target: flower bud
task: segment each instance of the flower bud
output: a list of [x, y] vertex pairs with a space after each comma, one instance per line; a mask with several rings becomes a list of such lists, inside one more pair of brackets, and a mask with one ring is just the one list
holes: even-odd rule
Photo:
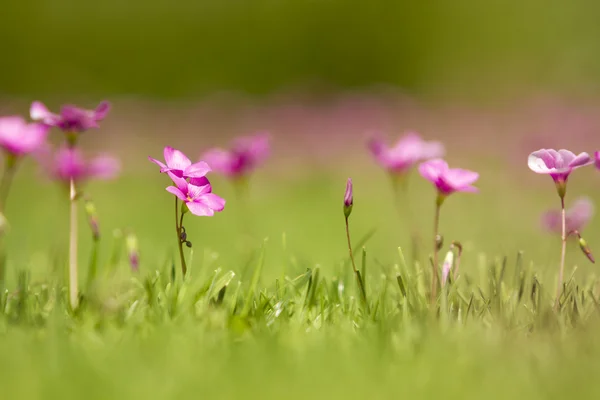
[[435, 240], [437, 248], [438, 251], [442, 249], [444, 241], [443, 236], [438, 234], [437, 236], [436, 234]]
[[444, 260], [442, 267], [442, 285], [443, 287], [446, 283], [447, 279], [452, 267], [454, 259], [454, 254], [452, 249], [450, 249], [447, 253]]
[[581, 250], [592, 263], [595, 263], [595, 261], [594, 257], [585, 240], [580, 236], [579, 239], [579, 245]]
[[139, 254], [138, 243], [136, 235], [131, 232], [126, 235], [126, 244], [130, 265], [133, 271], [137, 272], [139, 268]]
[[348, 177], [344, 199], [344, 214], [347, 219], [350, 215], [352, 210], [353, 204], [353, 190], [352, 179]]

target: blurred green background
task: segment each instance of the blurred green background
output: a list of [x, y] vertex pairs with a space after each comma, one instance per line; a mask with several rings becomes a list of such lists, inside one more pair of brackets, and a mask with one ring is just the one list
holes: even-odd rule
[[287, 89], [317, 92], [382, 85], [398, 87], [411, 94], [489, 99], [519, 95], [528, 90], [558, 90], [579, 95], [596, 94], [600, 80], [599, 3], [592, 0], [561, 1], [557, 0], [502, 1], [446, 0], [411, 1], [377, 0], [368, 2], [353, 0], [222, 0], [218, 1], [118, 0], [90, 1], [68, 0], [4, 0], [0, 17], [0, 93], [6, 96], [109, 96], [117, 94], [131, 94], [163, 98], [195, 98], [217, 91], [238, 91], [259, 95]]

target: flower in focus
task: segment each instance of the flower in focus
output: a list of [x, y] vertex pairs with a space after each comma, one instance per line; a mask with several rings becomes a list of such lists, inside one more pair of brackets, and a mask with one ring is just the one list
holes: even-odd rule
[[40, 156], [40, 161], [42, 165], [49, 173], [52, 178], [69, 184], [71, 179], [78, 183], [92, 179], [110, 179], [116, 177], [120, 170], [120, 162], [115, 158], [108, 155], [101, 155], [91, 159], [86, 159], [82, 153], [78, 149], [66, 147], [61, 148], [52, 155], [47, 153]]
[[347, 219], [351, 213], [353, 205], [353, 188], [352, 179], [348, 177], [344, 198], [344, 214]]
[[253, 136], [242, 137], [235, 139], [230, 150], [216, 148], [210, 149], [202, 155], [201, 159], [205, 160], [214, 171], [231, 178], [238, 178], [246, 175], [267, 159], [270, 153], [270, 136], [266, 133], [260, 133]]
[[95, 110], [87, 110], [71, 105], [64, 105], [61, 109], [60, 114], [55, 114], [49, 111], [45, 105], [38, 101], [34, 101], [30, 108], [30, 116], [35, 121], [39, 121], [49, 126], [56, 127], [66, 132], [72, 132], [79, 133], [90, 129], [99, 127], [98, 122], [104, 119], [110, 110], [110, 103], [107, 101], [103, 101], [97, 106]]
[[213, 193], [210, 184], [198, 185], [206, 180], [201, 179], [197, 180], [193, 179], [189, 182], [185, 179], [181, 178], [170, 172], [168, 174], [175, 184], [175, 186], [170, 186], [165, 189], [173, 194], [185, 203], [189, 211], [193, 214], [199, 216], [213, 216], [215, 211], [219, 212], [223, 210], [225, 205], [225, 200]]
[[434, 159], [425, 162], [419, 165], [419, 173], [426, 179], [433, 183], [437, 189], [440, 198], [444, 198], [450, 194], [457, 192], [478, 192], [478, 189], [471, 185], [478, 179], [479, 174], [470, 170], [458, 169], [450, 169], [445, 161], [441, 159]]
[[170, 173], [179, 178], [203, 178], [211, 169], [207, 163], [202, 161], [192, 164], [189, 158], [180, 151], [168, 146], [164, 148], [164, 152], [165, 164], [151, 157], [148, 157], [150, 161], [155, 163], [160, 166], [160, 173]]
[[[571, 207], [566, 212], [565, 222], [566, 224], [566, 234], [568, 235], [575, 231], [581, 231], [589, 222], [594, 214], [594, 205], [589, 197], [581, 197], [574, 201]], [[543, 227], [548, 231], [553, 233], [562, 234], [561, 210], [549, 210], [542, 215], [541, 222]]]
[[570, 174], [574, 169], [591, 164], [594, 162], [588, 154], [584, 152], [576, 155], [570, 151], [562, 149], [557, 151], [552, 149], [541, 149], [530, 154], [528, 158], [528, 165], [531, 170], [539, 174], [546, 174], [551, 176], [554, 180], [560, 197], [564, 198], [566, 191], [566, 183]]
[[369, 141], [368, 146], [372, 154], [380, 165], [384, 168], [393, 173], [405, 173], [417, 163], [423, 161], [434, 158], [442, 157], [445, 152], [444, 147], [440, 142], [434, 141], [424, 141], [416, 132], [408, 132], [398, 140], [392, 147], [388, 147], [382, 139], [378, 138], [374, 138]]
[[21, 116], [9, 116], [7, 117], [0, 117], [0, 146], [6, 153], [16, 157], [25, 155], [34, 152], [44, 144], [49, 128], [43, 124], [33, 123], [27, 123]]

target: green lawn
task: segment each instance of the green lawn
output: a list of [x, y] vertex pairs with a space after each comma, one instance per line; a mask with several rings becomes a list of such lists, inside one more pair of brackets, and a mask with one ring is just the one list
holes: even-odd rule
[[[429, 270], [422, 267], [430, 251], [434, 190], [416, 174], [411, 177], [411, 215], [421, 239], [419, 262], [413, 264], [406, 218], [398, 214], [386, 176], [372, 162], [345, 160], [319, 167], [286, 166], [291, 176], [271, 165], [259, 170], [253, 178], [249, 199], [237, 199], [229, 182], [213, 176], [214, 191], [228, 200], [225, 211], [212, 218], [186, 217], [185, 224], [194, 254], [186, 250], [192, 273], [182, 282], [176, 260], [172, 196], [164, 190], [169, 180], [135, 151], [127, 160], [125, 173], [117, 181], [92, 183], [85, 189], [96, 201], [102, 229], [99, 278], [87, 287], [86, 273], [91, 242], [82, 211], [80, 223], [83, 306], [74, 314], [68, 310], [64, 285], [67, 214], [64, 193], [50, 183], [41, 181], [30, 163], [19, 175], [6, 212], [12, 227], [5, 240], [9, 259], [3, 317], [0, 321], [0, 387], [4, 398], [328, 398], [555, 398], [597, 398], [600, 391], [594, 381], [600, 350], [597, 332], [599, 309], [594, 267], [572, 242], [567, 257], [568, 288], [560, 314], [552, 312], [560, 240], [539, 230], [539, 212], [559, 203], [550, 178], [531, 173], [525, 164], [503, 170], [466, 156], [451, 161], [481, 171], [480, 194], [455, 194], [443, 205], [441, 230], [446, 240], [441, 259], [451, 240], [460, 240], [465, 247], [459, 277], [440, 297], [438, 316], [428, 311]], [[367, 237], [364, 255], [370, 314], [360, 301], [347, 256], [342, 208], [346, 176], [354, 178], [355, 204], [350, 219], [358, 266], [362, 268], [362, 238]], [[125, 253], [112, 265], [115, 243], [112, 233], [116, 228], [131, 229], [139, 238], [141, 263], [139, 274], [130, 272]], [[597, 172], [591, 167], [575, 173], [570, 181], [569, 199], [584, 193], [597, 200]], [[593, 222], [583, 233], [592, 249], [598, 248], [598, 225]], [[170, 278], [173, 260], [177, 271], [175, 282]]]

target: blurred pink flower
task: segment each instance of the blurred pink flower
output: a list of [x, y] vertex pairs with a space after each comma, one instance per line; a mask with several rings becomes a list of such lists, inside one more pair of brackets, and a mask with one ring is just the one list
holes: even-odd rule
[[433, 183], [436, 187], [440, 195], [446, 196], [454, 192], [478, 192], [478, 189], [471, 185], [478, 179], [479, 174], [470, 170], [458, 169], [450, 169], [445, 161], [441, 159], [434, 159], [426, 162], [419, 165], [419, 173], [426, 179]]
[[595, 165], [597, 169], [600, 169], [600, 151], [596, 151], [594, 154]]
[[162, 173], [169, 172], [179, 178], [203, 178], [211, 169], [206, 162], [202, 161], [192, 164], [188, 157], [180, 151], [168, 146], [164, 148], [164, 156], [166, 164], [148, 156], [149, 160], [155, 163], [161, 167], [160, 172]]
[[110, 179], [116, 177], [120, 170], [120, 162], [115, 158], [108, 155], [101, 155], [91, 159], [86, 159], [78, 149], [74, 148], [62, 147], [53, 154], [47, 152], [39, 156], [40, 162], [53, 179], [69, 183], [72, 178], [78, 184], [91, 179]]
[[219, 212], [223, 210], [225, 205], [225, 200], [213, 193], [210, 184], [200, 186], [195, 184], [200, 182], [192, 180], [189, 182], [183, 178], [178, 177], [169, 171], [168, 174], [176, 186], [170, 186], [165, 189], [174, 195], [184, 202], [191, 213], [198, 216], [213, 216], [215, 211]]
[[416, 132], [408, 132], [398, 140], [392, 147], [388, 147], [382, 139], [378, 138], [374, 138], [369, 141], [368, 146], [372, 154], [380, 165], [384, 168], [393, 173], [403, 173], [407, 171], [417, 163], [423, 161], [434, 158], [442, 157], [445, 151], [443, 146], [440, 142], [434, 141], [424, 141]]
[[546, 174], [551, 176], [556, 183], [565, 183], [569, 175], [574, 169], [594, 163], [589, 155], [584, 152], [576, 155], [570, 151], [562, 149], [557, 151], [553, 149], [541, 149], [530, 154], [528, 158], [528, 165], [531, 170], [539, 174]]
[[35, 121], [39, 121], [49, 126], [56, 127], [66, 132], [82, 132], [92, 128], [99, 128], [98, 122], [104, 119], [110, 110], [110, 103], [107, 101], [103, 101], [97, 106], [95, 110], [87, 110], [71, 105], [64, 105], [61, 109], [60, 114], [55, 114], [49, 111], [45, 105], [38, 101], [34, 101], [30, 108], [30, 116]]
[[[574, 201], [570, 208], [566, 212], [566, 233], [568, 235], [574, 231], [581, 231], [584, 226], [588, 224], [594, 214], [594, 203], [587, 197], [581, 197]], [[552, 233], [562, 234], [561, 210], [549, 210], [542, 214], [541, 221], [543, 228]]]
[[237, 178], [246, 175], [267, 159], [270, 154], [270, 136], [266, 133], [260, 133], [253, 136], [241, 137], [234, 141], [230, 150], [215, 148], [209, 150], [202, 155], [201, 159], [205, 160], [212, 169], [217, 172], [231, 178]]
[[21, 116], [10, 116], [6, 117], [0, 117], [0, 147], [6, 152], [14, 156], [22, 156], [28, 154], [37, 150], [44, 144], [49, 128], [43, 124], [31, 123], [27, 123]]

